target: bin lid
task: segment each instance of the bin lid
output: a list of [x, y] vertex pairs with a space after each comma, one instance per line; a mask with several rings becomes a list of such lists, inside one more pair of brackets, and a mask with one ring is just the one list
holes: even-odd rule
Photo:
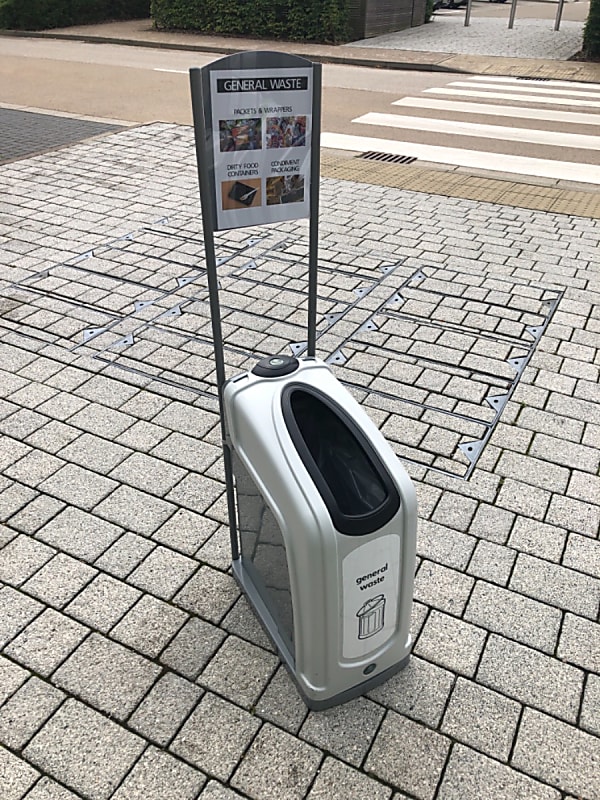
[[257, 363], [251, 371], [251, 373], [260, 377], [272, 378], [284, 376], [293, 373], [299, 366], [299, 361], [295, 357], [284, 355], [264, 357]]

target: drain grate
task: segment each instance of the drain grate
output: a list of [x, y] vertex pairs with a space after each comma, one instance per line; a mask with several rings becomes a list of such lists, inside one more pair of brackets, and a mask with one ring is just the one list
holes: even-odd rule
[[521, 76], [517, 76], [517, 80], [537, 82], [541, 82], [553, 80], [549, 77], [535, 77]]
[[367, 151], [355, 157], [365, 160], [369, 160], [390, 163], [410, 164], [418, 160], [414, 157], [412, 157], [372, 151]]

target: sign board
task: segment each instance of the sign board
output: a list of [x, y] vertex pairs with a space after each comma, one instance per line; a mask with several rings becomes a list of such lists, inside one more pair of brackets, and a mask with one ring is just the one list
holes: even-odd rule
[[[202, 82], [202, 126], [204, 130], [204, 159], [199, 159], [199, 170], [206, 170], [210, 184], [213, 230], [222, 230], [310, 217], [312, 192], [319, 189], [313, 185], [312, 148], [318, 146], [319, 110], [315, 108], [314, 65], [310, 61], [286, 54], [267, 52], [247, 52], [221, 59], [197, 71], [192, 70], [192, 93], [194, 97], [194, 71], [200, 73]], [[195, 126], [199, 123], [195, 106]]]

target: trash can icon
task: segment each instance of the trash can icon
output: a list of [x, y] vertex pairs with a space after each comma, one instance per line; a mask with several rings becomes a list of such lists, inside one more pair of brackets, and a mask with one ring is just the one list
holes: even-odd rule
[[277, 356], [260, 360], [252, 370], [226, 381], [223, 392], [226, 431], [232, 459], [240, 553], [232, 562], [233, 573], [277, 649], [308, 707], [318, 710], [350, 700], [390, 677], [407, 663], [411, 647], [410, 622], [416, 541], [416, 497], [413, 484], [382, 434], [326, 364], [314, 357]]
[[384, 628], [385, 615], [385, 606], [386, 600], [384, 595], [380, 594], [375, 597], [368, 600], [364, 603], [356, 614], [359, 623], [358, 638], [363, 639], [373, 636]]

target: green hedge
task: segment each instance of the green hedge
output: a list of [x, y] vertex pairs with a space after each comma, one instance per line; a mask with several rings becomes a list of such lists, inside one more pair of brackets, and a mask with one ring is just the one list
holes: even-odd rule
[[130, 19], [148, 17], [150, 12], [150, 0], [0, 0], [0, 29], [37, 30], [98, 22], [115, 19]]
[[151, 0], [151, 14], [155, 27], [176, 30], [188, 30], [265, 38], [329, 42], [348, 41], [348, 0]]
[[583, 52], [585, 57], [591, 60], [600, 60], [600, 0], [591, 0], [588, 16], [584, 29], [583, 46]]

